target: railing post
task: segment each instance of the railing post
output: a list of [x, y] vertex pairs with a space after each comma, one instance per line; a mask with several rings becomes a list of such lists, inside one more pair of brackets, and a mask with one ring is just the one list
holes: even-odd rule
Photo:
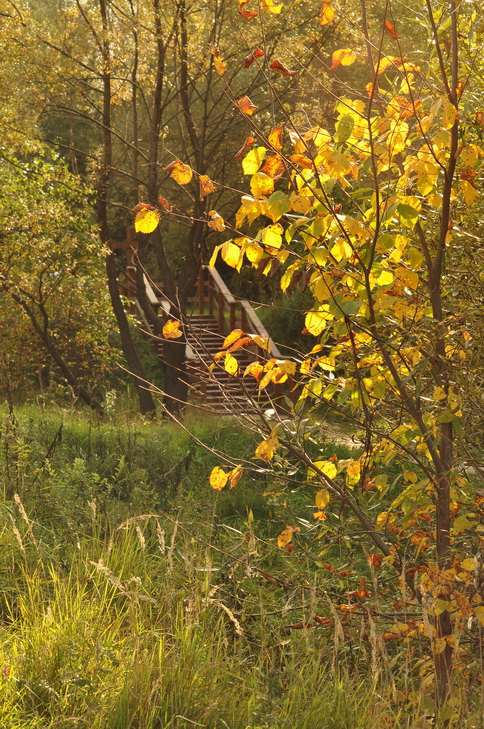
[[241, 327], [243, 331], [243, 332], [247, 333], [248, 327], [247, 314], [244, 306], [241, 306]]
[[229, 318], [230, 324], [230, 331], [233, 331], [236, 327], [236, 304], [234, 303], [230, 303], [230, 320]]
[[199, 313], [203, 314], [205, 300], [204, 291], [205, 284], [204, 277], [204, 269], [202, 266], [200, 269], [198, 281], [198, 285]]
[[225, 330], [224, 304], [224, 297], [223, 293], [219, 289], [218, 296], [218, 323], [220, 332], [224, 332]]
[[213, 287], [211, 282], [209, 279], [208, 284], [208, 304], [209, 314], [212, 318], [213, 317], [214, 311], [214, 304]]

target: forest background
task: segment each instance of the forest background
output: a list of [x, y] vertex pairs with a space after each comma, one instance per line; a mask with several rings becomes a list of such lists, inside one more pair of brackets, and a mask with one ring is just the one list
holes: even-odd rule
[[[482, 631], [484, 623], [482, 548], [482, 329], [483, 273], [481, 177], [483, 152], [482, 9], [474, 2], [417, 5], [314, 2], [98, 2], [16, 3], [2, 2], [1, 168], [0, 339], [4, 414], [2, 426], [3, 536], [4, 726], [235, 727], [335, 726], [479, 726], [482, 721]], [[202, 263], [218, 266], [232, 289], [258, 303], [264, 323], [285, 354], [279, 359], [264, 355], [243, 371], [237, 360], [243, 348], [267, 345], [239, 328], [228, 336], [213, 363], [213, 378], [223, 371], [258, 388], [237, 420], [204, 417], [185, 407], [190, 390], [184, 359], [190, 301]], [[156, 336], [163, 339], [163, 370], [146, 343], [119, 284], [126, 265], [127, 226], [136, 226], [136, 297]], [[145, 296], [143, 272], [171, 304], [169, 320], [162, 321]], [[157, 425], [156, 410], [174, 421]], [[73, 414], [82, 401], [89, 413]]]

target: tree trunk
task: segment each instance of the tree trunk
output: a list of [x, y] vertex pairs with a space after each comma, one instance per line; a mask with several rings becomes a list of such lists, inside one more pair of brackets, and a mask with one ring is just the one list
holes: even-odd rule
[[[108, 221], [108, 192], [110, 181], [110, 171], [112, 167], [111, 108], [111, 67], [108, 13], [106, 0], [99, 0], [99, 7], [101, 16], [103, 33], [102, 49], [103, 59], [103, 110], [102, 114], [103, 128], [103, 159], [101, 167], [98, 187], [97, 216], [103, 243], [108, 244], [110, 239]], [[147, 382], [145, 374], [133, 341], [119, 292], [114, 254], [112, 253], [106, 257], [106, 269], [110, 296], [120, 335], [122, 348], [129, 370], [135, 378], [140, 410], [143, 415], [154, 415], [156, 407]]]
[[145, 373], [137, 353], [131, 334], [128, 322], [120, 296], [116, 272], [116, 261], [112, 252], [106, 259], [106, 268], [109, 290], [113, 309], [117, 322], [123, 351], [128, 367], [136, 382], [139, 405], [141, 414], [151, 416], [155, 414], [156, 406], [147, 382]]

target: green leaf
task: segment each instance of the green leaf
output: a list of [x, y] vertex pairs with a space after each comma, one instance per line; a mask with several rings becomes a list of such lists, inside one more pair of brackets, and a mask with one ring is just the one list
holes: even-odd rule
[[418, 211], [410, 205], [404, 203], [400, 203], [397, 207], [397, 211], [400, 221], [406, 226], [410, 228], [414, 227], [418, 219]]
[[268, 198], [267, 205], [268, 213], [274, 223], [276, 222], [290, 209], [291, 205], [289, 198], [283, 191], [276, 191]]

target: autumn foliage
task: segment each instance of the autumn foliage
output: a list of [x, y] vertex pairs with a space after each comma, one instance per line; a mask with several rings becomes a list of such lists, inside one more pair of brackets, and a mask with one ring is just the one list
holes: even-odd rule
[[[282, 107], [269, 124], [259, 105], [245, 95], [233, 102], [250, 121], [250, 134], [235, 155], [247, 180], [234, 220], [225, 220], [213, 209], [206, 225], [231, 236], [214, 248], [210, 266], [219, 258], [238, 272], [246, 264], [265, 276], [277, 276], [283, 293], [303, 284], [313, 302], [300, 321], [308, 342], [307, 350], [287, 359], [256, 362], [242, 370], [237, 363], [237, 343], [250, 344], [250, 336], [239, 329], [231, 334], [214, 362], [214, 374], [221, 367], [234, 376], [255, 379], [260, 392], [290, 381], [285, 401], [262, 423], [254, 460], [283, 480], [296, 465], [306, 473], [302, 480], [313, 495], [318, 538], [330, 540], [343, 512], [346, 528], [363, 530], [362, 569], [397, 575], [394, 598], [419, 616], [397, 621], [381, 633], [385, 641], [404, 641], [410, 655], [424, 641], [430, 661], [425, 682], [434, 688], [438, 708], [451, 696], [455, 671], [477, 671], [477, 651], [484, 623], [481, 564], [483, 499], [464, 465], [467, 407], [465, 370], [473, 339], [452, 287], [452, 267], [457, 264], [456, 242], [462, 240], [480, 202], [478, 182], [482, 171], [482, 113], [467, 103], [469, 59], [476, 16], [450, 3], [446, 22], [452, 41], [437, 24], [433, 4], [429, 2], [426, 20], [435, 50], [427, 56], [415, 54], [400, 22], [397, 29], [388, 3], [381, 12], [380, 25], [370, 28], [365, 14], [360, 45], [324, 51], [325, 74], [319, 86], [334, 97], [333, 117], [311, 121], [311, 110], [289, 119]], [[362, 439], [358, 452], [346, 459], [315, 457], [307, 442], [317, 443], [322, 421], [329, 412], [345, 418]], [[363, 577], [340, 612], [349, 613], [371, 611], [372, 592]], [[233, 487], [243, 471], [240, 465], [228, 473], [216, 466], [209, 478], [213, 488]], [[300, 528], [289, 524], [277, 537], [278, 548], [296, 554]], [[304, 66], [290, 66], [275, 59], [266, 68], [289, 80], [306, 72]], [[323, 0], [320, 21], [323, 29], [340, 19], [335, 5]], [[244, 60], [245, 69], [265, 62], [262, 41]], [[364, 91], [352, 90], [349, 65], [365, 78]], [[283, 6], [263, 1], [259, 11], [283, 16]], [[253, 22], [258, 12], [241, 1], [240, 13], [247, 22]], [[270, 86], [276, 101], [281, 87]], [[341, 84], [332, 84], [341, 72]]]

